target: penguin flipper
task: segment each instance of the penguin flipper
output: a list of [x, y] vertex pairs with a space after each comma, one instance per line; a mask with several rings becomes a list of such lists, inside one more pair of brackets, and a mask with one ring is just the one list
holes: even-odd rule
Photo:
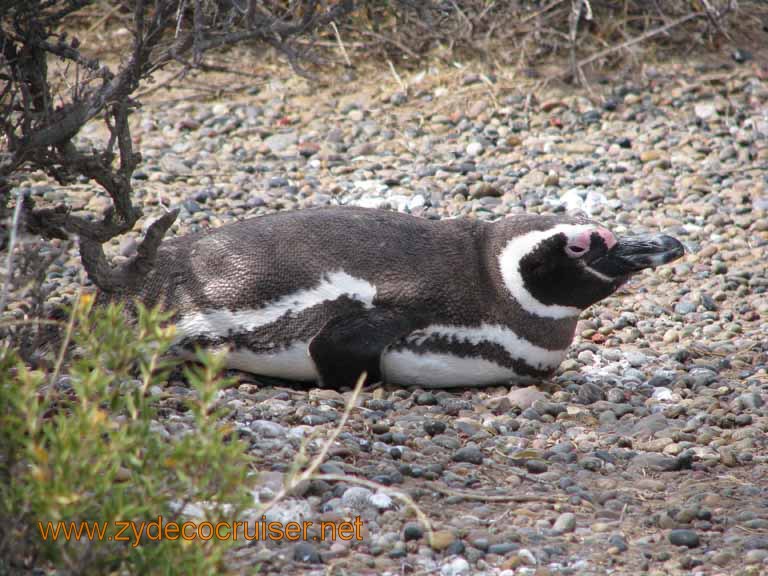
[[417, 321], [411, 315], [388, 309], [375, 308], [353, 312], [335, 317], [328, 321], [309, 343], [309, 352], [318, 372], [320, 385], [334, 388], [353, 387], [362, 372], [367, 372], [367, 382], [375, 382], [381, 379], [380, 366], [380, 357], [385, 348], [392, 343], [417, 328]]

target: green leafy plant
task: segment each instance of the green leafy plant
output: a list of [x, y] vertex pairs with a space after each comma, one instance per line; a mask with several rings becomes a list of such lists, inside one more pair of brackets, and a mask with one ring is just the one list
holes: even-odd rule
[[[225, 554], [236, 542], [225, 540], [152, 539], [145, 533], [140, 538], [128, 530], [129, 541], [115, 541], [121, 522], [174, 521], [231, 521], [252, 504], [250, 461], [240, 441], [217, 407], [217, 396], [228, 380], [219, 378], [223, 359], [200, 352], [199, 365], [185, 370], [192, 392], [186, 406], [185, 435], [166, 433], [158, 417], [158, 403], [173, 363], [165, 358], [175, 333], [166, 313], [139, 307], [135, 323], [128, 321], [121, 305], [94, 308], [90, 297], [82, 297], [74, 307], [66, 339], [76, 344], [76, 353], [66, 372], [49, 374], [27, 369], [12, 349], [0, 346], [0, 574], [17, 573], [41, 567], [55, 567], [58, 573], [102, 573], [115, 572], [169, 574], [225, 574]], [[41, 531], [61, 521], [98, 523], [107, 526], [102, 538], [44, 538]], [[188, 518], [182, 514], [192, 504], [204, 517]]]

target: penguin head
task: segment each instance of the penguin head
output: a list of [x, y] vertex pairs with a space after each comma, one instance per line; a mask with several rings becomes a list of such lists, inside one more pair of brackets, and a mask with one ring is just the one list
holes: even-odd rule
[[577, 217], [536, 216], [524, 218], [522, 229], [514, 223], [515, 218], [507, 218], [503, 225], [505, 244], [499, 256], [499, 265], [506, 287], [521, 306], [535, 315], [554, 318], [576, 316], [583, 310], [613, 293], [635, 273], [675, 260], [684, 254], [684, 246], [673, 237], [661, 234], [653, 235], [618, 237], [606, 228], [592, 221]]

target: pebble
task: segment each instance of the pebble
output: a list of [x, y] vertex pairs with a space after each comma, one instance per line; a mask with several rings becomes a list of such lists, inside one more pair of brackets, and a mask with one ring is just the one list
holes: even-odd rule
[[745, 553], [744, 558], [745, 563], [750, 565], [764, 563], [768, 558], [768, 550], [760, 549], [753, 549], [755, 550], [750, 550]]
[[622, 553], [626, 552], [629, 548], [625, 538], [619, 534], [615, 534], [609, 537], [608, 545], [616, 549], [618, 553]]
[[547, 400], [547, 395], [546, 394], [534, 386], [523, 388], [514, 388], [508, 393], [506, 397], [510, 402], [511, 406], [515, 406], [523, 410], [531, 407], [537, 400]]
[[422, 526], [418, 523], [414, 522], [409, 522], [404, 525], [403, 531], [403, 540], [407, 541], [420, 539], [423, 537], [424, 533]]
[[371, 500], [373, 493], [367, 488], [359, 486], [349, 486], [342, 495], [342, 502], [349, 507], [360, 509], [365, 507], [371, 504]]
[[503, 543], [498, 543], [487, 546], [488, 553], [493, 554], [501, 555], [503, 556], [516, 551], [520, 548], [519, 544], [511, 542], [501, 542]]
[[681, 529], [677, 529], [675, 530], [671, 530], [668, 536], [670, 543], [677, 546], [684, 546], [690, 548], [697, 548], [700, 544], [699, 534], [695, 530]]
[[296, 144], [298, 141], [298, 135], [292, 131], [290, 132], [274, 134], [268, 137], [264, 142], [267, 147], [274, 153], [282, 152], [291, 146]]
[[426, 420], [423, 425], [425, 432], [431, 436], [442, 434], [446, 429], [446, 425], [444, 422], [436, 420]]
[[266, 438], [278, 438], [285, 437], [287, 433], [287, 429], [283, 426], [275, 422], [264, 420], [255, 420], [250, 423], [250, 428], [257, 434]]
[[576, 516], [572, 513], [563, 513], [558, 517], [553, 526], [553, 531], [560, 534], [564, 533], [573, 532], [576, 527]]
[[465, 462], [478, 465], [483, 464], [483, 453], [477, 446], [467, 446], [457, 450], [453, 456], [453, 460], [457, 462]]
[[463, 557], [458, 557], [441, 566], [440, 572], [441, 576], [464, 576], [470, 574], [470, 565]]
[[433, 532], [432, 537], [430, 540], [430, 545], [433, 550], [442, 551], [446, 549], [456, 541], [456, 537], [452, 531], [446, 530], [440, 530]]
[[293, 552], [293, 556], [296, 561], [302, 563], [317, 564], [322, 562], [320, 554], [312, 544], [308, 542], [300, 541], [294, 547]]
[[484, 149], [485, 149], [483, 144], [479, 142], [475, 141], [467, 145], [466, 150], [466, 154], [471, 157], [477, 156], [483, 153]]
[[641, 152], [640, 157], [641, 162], [646, 163], [658, 160], [662, 158], [662, 154], [656, 150], [648, 150]]
[[648, 357], [644, 354], [638, 351], [633, 351], [631, 350], [624, 353], [624, 355], [626, 360], [631, 366], [636, 367], [641, 367], [645, 365], [648, 361]]
[[538, 460], [527, 460], [526, 463], [526, 469], [529, 473], [534, 474], [541, 474], [547, 472], [548, 468], [547, 464], [545, 462]]
[[697, 117], [702, 120], [709, 120], [714, 117], [717, 113], [716, 104], [712, 101], [706, 101], [697, 103], [694, 107], [694, 110]]

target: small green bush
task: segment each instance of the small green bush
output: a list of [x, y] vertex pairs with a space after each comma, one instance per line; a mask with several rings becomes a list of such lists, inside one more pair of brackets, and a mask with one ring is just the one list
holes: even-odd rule
[[[120, 305], [94, 308], [90, 297], [83, 297], [72, 311], [71, 338], [77, 353], [63, 377], [26, 369], [13, 350], [0, 346], [0, 575], [23, 573], [35, 568], [55, 568], [58, 574], [128, 573], [133, 574], [225, 574], [225, 553], [234, 543], [230, 540], [148, 540], [142, 537], [141, 543], [108, 541], [119, 531], [115, 521], [175, 521], [180, 524], [189, 518], [179, 516], [185, 505], [195, 503], [210, 522], [231, 521], [252, 504], [250, 462], [244, 447], [215, 406], [218, 392], [228, 382], [217, 377], [223, 365], [220, 358], [200, 353], [200, 366], [185, 371], [193, 393], [187, 405], [193, 417], [194, 431], [181, 437], [162, 437], [155, 420], [159, 401], [154, 395], [165, 384], [173, 364], [164, 358], [173, 340], [173, 326], [164, 326], [167, 315], [140, 307], [135, 325], [128, 322]], [[62, 521], [108, 522], [105, 540], [44, 540], [37, 523]]]

